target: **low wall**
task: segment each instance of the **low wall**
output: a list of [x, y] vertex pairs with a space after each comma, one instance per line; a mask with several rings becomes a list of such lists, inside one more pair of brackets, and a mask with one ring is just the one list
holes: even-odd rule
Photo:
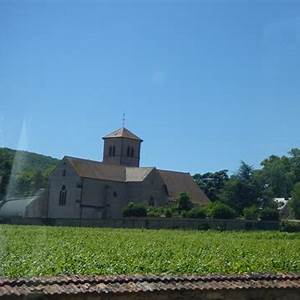
[[0, 223], [11, 224], [36, 225], [70, 226], [87, 227], [101, 227], [124, 228], [135, 228], [158, 229], [181, 229], [204, 230], [212, 229], [219, 230], [279, 230], [279, 222], [269, 221], [261, 221], [235, 220], [195, 219], [173, 218], [132, 218], [110, 219], [72, 219], [68, 218], [62, 219], [40, 218], [33, 218], [11, 217], [9, 218], [4, 218], [0, 219]]

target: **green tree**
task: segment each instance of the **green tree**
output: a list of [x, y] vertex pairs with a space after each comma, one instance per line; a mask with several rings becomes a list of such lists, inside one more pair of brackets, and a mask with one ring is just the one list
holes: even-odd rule
[[243, 161], [241, 161], [241, 164], [238, 171], [237, 177], [239, 180], [247, 182], [251, 180], [254, 172], [253, 166], [252, 166], [248, 164]]
[[219, 200], [219, 196], [225, 184], [229, 179], [228, 172], [228, 170], [220, 170], [222, 171], [215, 172], [213, 173], [209, 172], [202, 175], [200, 174], [195, 174], [193, 177], [195, 181], [208, 197], [211, 201], [215, 201]]
[[259, 193], [257, 190], [255, 185], [251, 182], [241, 181], [239, 178], [233, 177], [226, 184], [223, 192], [221, 196], [221, 201], [231, 207], [235, 210], [240, 214], [241, 214], [244, 208], [254, 205], [258, 205], [259, 201]]
[[273, 155], [261, 162], [262, 168], [260, 172], [261, 178], [264, 184], [268, 185], [274, 197], [284, 197], [286, 198], [290, 196], [293, 186], [295, 178], [295, 175], [292, 169], [290, 159], [285, 156], [280, 157]]
[[237, 213], [241, 215], [244, 209], [248, 207], [254, 206], [258, 207], [267, 206], [272, 202], [272, 194], [268, 185], [265, 184], [263, 176], [256, 170], [251, 166], [242, 161], [239, 169], [236, 175], [231, 176], [229, 180], [225, 184], [223, 191], [220, 197], [220, 200], [234, 209]]
[[180, 193], [178, 200], [178, 210], [181, 211], [186, 211], [190, 210], [193, 206], [193, 204], [190, 199], [189, 195], [187, 193], [183, 192], [184, 193]]
[[299, 182], [297, 183], [296, 183], [293, 189], [292, 194], [292, 198], [290, 204], [290, 206], [292, 209], [296, 219], [300, 219], [300, 182]]
[[294, 175], [294, 183], [299, 182], [300, 182], [300, 149], [296, 148], [294, 148], [289, 151], [290, 159], [291, 169]]

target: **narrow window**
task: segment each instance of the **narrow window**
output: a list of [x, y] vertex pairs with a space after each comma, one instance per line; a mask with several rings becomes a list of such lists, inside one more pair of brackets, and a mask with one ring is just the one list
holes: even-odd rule
[[149, 206], [154, 206], [155, 205], [153, 196], [150, 196], [149, 203], [148, 201]]
[[169, 196], [169, 194], [168, 189], [166, 184], [163, 184], [163, 189], [166, 195]]
[[109, 156], [112, 156], [112, 146], [110, 146], [109, 149]]
[[59, 199], [59, 206], [65, 206], [66, 204], [66, 199], [67, 193], [65, 185], [63, 185], [60, 192]]
[[134, 157], [134, 148], [132, 146], [131, 151], [131, 157]]
[[65, 168], [62, 172], [62, 176], [66, 176], [66, 171]]
[[115, 150], [116, 150], [114, 145], [112, 148], [112, 156], [115, 156]]
[[127, 150], [127, 157], [130, 157], [130, 147], [128, 145]]
[[115, 190], [113, 193], [113, 197], [117, 198], [115, 197], [117, 197], [117, 192]]

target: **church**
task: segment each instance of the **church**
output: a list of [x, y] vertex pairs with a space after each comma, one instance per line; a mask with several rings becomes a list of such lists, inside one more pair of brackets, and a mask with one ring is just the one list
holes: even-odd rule
[[152, 167], [140, 167], [140, 153], [143, 140], [127, 129], [123, 127], [103, 137], [104, 145], [102, 162], [65, 156], [58, 165], [49, 178], [49, 189], [47, 214], [49, 218], [121, 218], [124, 207], [130, 202], [139, 203], [156, 207], [165, 205], [177, 199], [180, 193], [186, 192], [194, 203], [200, 204], [207, 204], [209, 199], [193, 180], [192, 176], [188, 173], [162, 170]]
[[14, 216], [25, 217], [61, 218], [84, 219], [98, 219], [121, 218], [125, 207], [131, 202], [144, 204], [155, 207], [163, 206], [177, 199], [182, 192], [186, 192], [194, 203], [201, 205], [209, 203], [209, 199], [194, 181], [189, 173], [162, 170], [155, 167], [140, 167], [140, 156], [142, 139], [123, 127], [103, 137], [104, 143], [102, 162], [66, 156], [60, 161], [50, 176], [47, 189], [41, 190], [34, 196], [21, 199], [9, 199], [0, 205], [0, 217], [9, 217]]

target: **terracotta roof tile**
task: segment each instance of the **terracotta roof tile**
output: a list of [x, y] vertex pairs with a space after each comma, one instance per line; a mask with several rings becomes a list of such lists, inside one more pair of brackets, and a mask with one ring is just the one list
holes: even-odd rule
[[130, 131], [124, 127], [122, 127], [103, 137], [103, 139], [112, 138], [125, 138], [132, 139], [140, 141], [142, 141], [142, 139], [141, 139]]
[[300, 274], [281, 274], [273, 275], [263, 274], [259, 276], [248, 274], [249, 275], [220, 276], [216, 275], [204, 276], [170, 276], [166, 277], [141, 275], [134, 276], [69, 276], [43, 277], [31, 279], [23, 279], [19, 280], [0, 278], [0, 299], [7, 299], [11, 296], [26, 296], [30, 297], [36, 295], [42, 296], [51, 295], [76, 295], [85, 296], [91, 294], [101, 295], [102, 294], [131, 293], [171, 291], [209, 291], [222, 290], [251, 289], [300, 289]]

